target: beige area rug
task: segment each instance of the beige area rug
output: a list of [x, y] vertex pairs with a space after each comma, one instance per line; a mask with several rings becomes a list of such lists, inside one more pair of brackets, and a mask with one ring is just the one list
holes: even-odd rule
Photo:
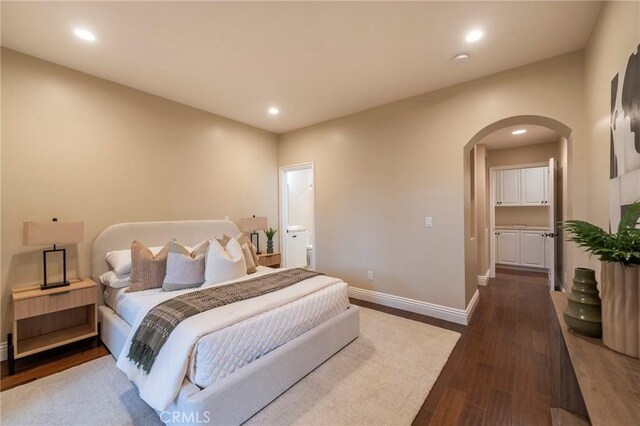
[[[303, 379], [248, 421], [249, 425], [410, 425], [440, 373], [460, 336], [454, 332], [360, 307], [361, 336]], [[137, 390], [115, 366], [115, 362], [110, 355], [13, 389], [0, 393], [0, 424], [5, 425], [150, 425], [162, 424], [155, 412], [138, 397]]]

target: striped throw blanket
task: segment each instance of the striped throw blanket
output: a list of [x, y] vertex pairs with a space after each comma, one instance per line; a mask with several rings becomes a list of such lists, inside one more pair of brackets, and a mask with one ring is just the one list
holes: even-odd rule
[[216, 287], [212, 287], [178, 296], [157, 305], [148, 312], [133, 336], [127, 357], [139, 368], [145, 372], [149, 373], [157, 355], [173, 330], [185, 319], [197, 314], [222, 306], [256, 297], [285, 288], [305, 280], [323, 274], [299, 268], [296, 268], [258, 277], [244, 281]]

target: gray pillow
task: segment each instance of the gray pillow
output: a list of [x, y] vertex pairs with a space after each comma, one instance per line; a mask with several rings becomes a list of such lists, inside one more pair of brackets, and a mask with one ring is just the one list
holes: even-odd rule
[[168, 249], [166, 273], [162, 287], [164, 291], [174, 291], [201, 286], [204, 282], [205, 260], [205, 256], [209, 246], [209, 240], [195, 246], [191, 253], [183, 246], [175, 242], [169, 242]]

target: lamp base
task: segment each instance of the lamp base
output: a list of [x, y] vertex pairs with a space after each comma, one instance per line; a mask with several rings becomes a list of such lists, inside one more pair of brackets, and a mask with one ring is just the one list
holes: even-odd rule
[[61, 282], [53, 283], [49, 283], [41, 284], [40, 288], [42, 289], [40, 290], [45, 290], [55, 288], [69, 286], [71, 282], [67, 281], [63, 281]]

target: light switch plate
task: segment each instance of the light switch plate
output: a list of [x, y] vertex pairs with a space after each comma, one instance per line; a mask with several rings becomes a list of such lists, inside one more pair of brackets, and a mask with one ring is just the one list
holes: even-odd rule
[[373, 281], [373, 271], [368, 271], [367, 275], [367, 279], [370, 281]]
[[433, 218], [431, 217], [426, 217], [425, 220], [425, 227], [430, 228], [432, 228], [433, 224]]

